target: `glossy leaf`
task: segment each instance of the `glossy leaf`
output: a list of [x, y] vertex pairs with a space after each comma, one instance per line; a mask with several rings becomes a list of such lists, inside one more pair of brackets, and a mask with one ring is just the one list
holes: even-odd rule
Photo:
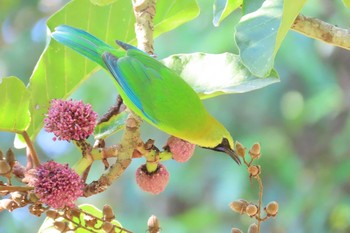
[[215, 0], [213, 8], [213, 25], [217, 27], [218, 26], [219, 26], [222, 21], [231, 13], [235, 10], [241, 5], [242, 5], [243, 0]]
[[253, 74], [259, 77], [264, 77], [269, 75], [274, 64], [274, 59], [277, 52], [292, 23], [300, 11], [306, 0], [297, 1], [289, 0], [266, 0], [258, 10], [249, 13], [243, 16], [237, 25], [235, 39], [240, 51], [240, 55], [243, 63]]
[[[31, 99], [30, 110], [33, 119], [28, 132], [33, 139], [43, 126], [43, 117], [47, 110], [50, 100], [56, 98], [67, 98], [75, 90], [89, 77], [100, 68], [95, 64], [72, 50], [59, 44], [55, 41], [51, 40], [49, 45], [44, 52], [39, 61], [31, 77], [29, 87], [32, 94]], [[50, 31], [53, 31], [56, 26], [63, 24], [69, 25], [83, 29], [112, 45], [116, 39], [130, 43], [135, 43], [134, 24], [135, 20], [130, 0], [119, 0], [112, 4], [102, 7], [93, 4], [89, 1], [83, 0], [73, 0], [64, 7], [49, 19], [47, 23]], [[160, 1], [157, 6], [157, 15], [155, 18], [155, 36], [159, 35], [176, 27], [190, 20], [198, 14], [199, 10], [195, 0], [175, 0], [170, 3], [167, 1]]]
[[16, 77], [9, 77], [0, 79], [0, 131], [8, 131], [18, 133], [22, 132], [27, 129], [27, 128], [30, 123], [29, 102], [29, 93], [22, 81]]
[[117, 115], [115, 115], [109, 119], [109, 121], [101, 123], [95, 127], [94, 134], [95, 139], [104, 139], [114, 134], [120, 130], [124, 128], [126, 119], [127, 119], [128, 114], [125, 110], [124, 112], [122, 112]]
[[229, 93], [242, 93], [261, 88], [274, 83], [279, 82], [278, 74], [273, 70], [269, 76], [262, 78], [252, 75], [249, 71], [241, 62], [239, 56], [231, 53], [216, 54], [195, 53], [191, 54], [184, 54], [174, 55], [163, 60], [162, 62], [167, 66], [179, 74], [199, 95], [203, 99]]
[[345, 7], [350, 8], [350, 0], [342, 0], [343, 3]]
[[104, 6], [109, 5], [117, 1], [118, 0], [89, 0], [94, 4], [100, 6]]
[[[102, 211], [93, 205], [88, 204], [84, 204], [79, 206], [79, 208], [83, 210], [84, 212], [102, 219], [103, 215]], [[112, 220], [111, 223], [118, 227], [123, 227], [122, 226], [117, 220]], [[98, 227], [102, 226], [102, 222], [98, 220], [95, 226]], [[80, 233], [84, 233], [87, 231], [83, 229], [79, 229], [75, 232]], [[85, 221], [84, 216], [81, 216], [80, 220], [83, 224]], [[125, 231], [122, 231], [118, 228], [117, 228], [115, 232], [125, 233]], [[96, 231], [95, 229], [95, 232], [102, 233], [106, 232], [102, 230], [100, 230]]]
[[196, 1], [197, 0], [168, 0], [164, 1], [157, 1], [156, 10], [156, 14], [154, 20], [154, 27], [155, 29], [154, 34], [154, 38], [164, 33], [174, 29], [179, 26], [193, 19], [199, 15], [200, 10]]

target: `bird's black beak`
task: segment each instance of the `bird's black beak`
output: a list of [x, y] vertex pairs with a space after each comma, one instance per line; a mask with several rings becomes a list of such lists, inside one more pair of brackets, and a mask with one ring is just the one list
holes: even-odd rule
[[220, 144], [214, 148], [212, 148], [213, 150], [226, 153], [227, 154], [239, 165], [241, 165], [241, 162], [238, 155], [237, 155], [236, 151], [232, 149], [227, 139], [225, 137]]

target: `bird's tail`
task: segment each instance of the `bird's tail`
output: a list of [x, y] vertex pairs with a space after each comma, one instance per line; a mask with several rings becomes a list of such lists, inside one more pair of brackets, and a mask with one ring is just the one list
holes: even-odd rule
[[61, 25], [56, 27], [54, 32], [51, 35], [55, 40], [64, 45], [67, 46], [91, 60], [97, 63], [103, 67], [105, 67], [105, 63], [103, 62], [102, 55], [105, 51], [111, 51], [115, 50], [114, 48], [92, 35], [85, 31], [65, 25]]

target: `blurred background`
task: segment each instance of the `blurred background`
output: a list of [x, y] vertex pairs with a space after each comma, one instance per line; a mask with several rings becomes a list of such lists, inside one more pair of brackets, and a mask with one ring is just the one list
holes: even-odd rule
[[[264, 184], [264, 203], [274, 200], [280, 203], [280, 210], [277, 217], [262, 224], [262, 232], [285, 233], [324, 233], [328, 232], [341, 233], [350, 232], [350, 68], [350, 52], [305, 37], [290, 30], [276, 58], [276, 67], [281, 79], [280, 83], [249, 93], [216, 97], [205, 101], [208, 110], [226, 126], [236, 139], [249, 148], [255, 142], [261, 142], [262, 156], [258, 162], [262, 167], [262, 176]], [[162, 194], [155, 196], [143, 192], [136, 186], [135, 171], [145, 160], [135, 159], [122, 177], [105, 192], [86, 199], [80, 198], [79, 203], [91, 203], [102, 209], [104, 204], [112, 205], [120, 222], [134, 232], [146, 232], [148, 217], [153, 214], [159, 217], [163, 231], [168, 233], [217, 232], [230, 232], [231, 227], [239, 227], [246, 232], [248, 225], [253, 221], [248, 217], [232, 212], [228, 206], [229, 202], [242, 198], [256, 203], [258, 199], [257, 183], [250, 183], [245, 166], [238, 167], [228, 156], [198, 148], [189, 162], [182, 164], [172, 161], [164, 162], [171, 175], [169, 185]], [[27, 84], [32, 71], [46, 44], [46, 19], [67, 2], [63, 0], [0, 0], [0, 78], [15, 75]], [[160, 59], [175, 53], [206, 52], [210, 53], [237, 52], [233, 40], [233, 29], [241, 14], [236, 11], [217, 28], [212, 25], [212, 1], [198, 0], [202, 12], [199, 17], [171, 32], [165, 34], [155, 40], [155, 51]], [[95, 74], [74, 93], [72, 98], [91, 103], [98, 114], [103, 114], [114, 101], [117, 95], [112, 79], [106, 77], [106, 72], [100, 71]], [[343, 28], [348, 28], [350, 20], [349, 10], [345, 9], [341, 1], [309, 0], [303, 11], [304, 15], [316, 17]], [[77, 160], [78, 150], [66, 142], [52, 142], [53, 135], [41, 132], [36, 142], [36, 147], [43, 161], [53, 159], [59, 162], [73, 164]], [[0, 232], [37, 232], [44, 218], [30, 215], [26, 207], [9, 213], [5, 211], [0, 213]], [[154, 138], [160, 148], [165, 142], [165, 135], [144, 122], [142, 129], [143, 139]], [[13, 146], [14, 134], [0, 132], [0, 148], [4, 151]], [[90, 181], [97, 179], [103, 171], [103, 165], [96, 161], [89, 177]], [[19, 161], [25, 161], [23, 150], [15, 150]], [[109, 145], [116, 143], [120, 135], [115, 135], [107, 141]]]

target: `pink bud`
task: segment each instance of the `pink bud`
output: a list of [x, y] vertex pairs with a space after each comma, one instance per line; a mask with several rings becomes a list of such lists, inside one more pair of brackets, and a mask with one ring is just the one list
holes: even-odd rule
[[143, 191], [151, 193], [156, 195], [162, 192], [163, 192], [169, 181], [169, 174], [165, 166], [161, 164], [158, 164], [158, 167], [154, 172], [150, 173], [147, 171], [146, 164], [143, 164], [137, 169], [136, 174], [136, 181], [138, 185]]
[[179, 162], [185, 162], [189, 160], [193, 154], [195, 149], [195, 145], [176, 137], [172, 136], [168, 138], [167, 144], [167, 148], [168, 146], [169, 150], [173, 155], [173, 159]]

